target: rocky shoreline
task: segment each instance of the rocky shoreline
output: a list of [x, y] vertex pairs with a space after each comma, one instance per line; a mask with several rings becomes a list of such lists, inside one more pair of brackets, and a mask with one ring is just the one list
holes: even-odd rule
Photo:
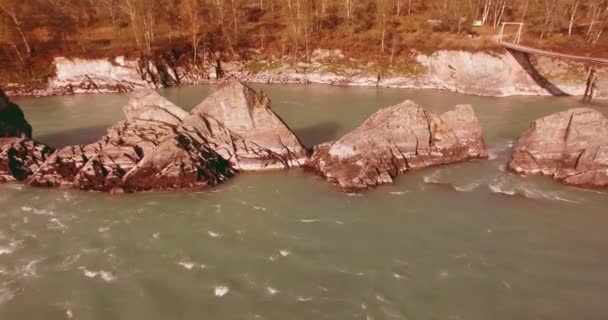
[[[18, 182], [41, 187], [67, 187], [81, 190], [117, 193], [151, 190], [209, 188], [229, 179], [240, 172], [286, 169], [297, 167], [308, 168], [346, 192], [364, 191], [382, 184], [391, 183], [396, 176], [416, 169], [488, 157], [481, 126], [471, 105], [458, 105], [452, 110], [440, 115], [429, 113], [410, 100], [382, 109], [371, 115], [361, 126], [336, 141], [323, 143], [307, 150], [286, 123], [272, 111], [269, 98], [263, 93], [235, 80], [222, 86], [188, 113], [152, 90], [138, 90], [124, 108], [125, 120], [112, 125], [103, 137], [91, 144], [65, 147], [57, 150], [31, 139], [32, 130], [18, 106], [10, 102], [4, 93], [0, 94], [0, 182]], [[600, 112], [579, 107], [534, 121], [515, 147], [508, 168], [518, 174], [543, 174], [569, 185], [586, 188], [608, 189], [608, 120]]]
[[[123, 57], [89, 60], [58, 57], [54, 61], [56, 76], [50, 80], [45, 88], [27, 88], [5, 83], [5, 91], [12, 96], [41, 96], [112, 92], [129, 92], [144, 88], [155, 88], [185, 85], [213, 84], [236, 80], [251, 83], [283, 84], [292, 83], [306, 84], [311, 83], [346, 86], [362, 86], [419, 89], [436, 89], [476, 95], [499, 97], [521, 95], [584, 95], [586, 80], [586, 65], [541, 57], [537, 58], [514, 52], [494, 53], [454, 51], [438, 51], [432, 54], [422, 54], [412, 53], [412, 63], [405, 68], [395, 68], [379, 72], [374, 64], [345, 58], [339, 50], [316, 49], [310, 62], [297, 63], [259, 58], [251, 60], [222, 62], [223, 78], [217, 80], [214, 61], [196, 65], [188, 64], [179, 66], [167, 58], [129, 60]], [[599, 69], [601, 81], [595, 99], [608, 99], [608, 83], [608, 69]]]

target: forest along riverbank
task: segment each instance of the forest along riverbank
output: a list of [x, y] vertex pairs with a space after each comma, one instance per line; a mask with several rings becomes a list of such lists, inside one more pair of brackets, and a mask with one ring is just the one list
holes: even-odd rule
[[[167, 55], [160, 55], [155, 58], [128, 59], [122, 56], [103, 59], [55, 58], [53, 64], [55, 75], [47, 81], [46, 86], [33, 88], [15, 84], [4, 84], [5, 90], [10, 96], [39, 96], [66, 95], [82, 93], [128, 92], [143, 88], [160, 88], [187, 85], [207, 84], [235, 80], [253, 83], [282, 84], [289, 83], [314, 83], [347, 86], [373, 86], [394, 88], [435, 89], [485, 96], [544, 95], [584, 95], [588, 67], [583, 63], [572, 62], [544, 57], [532, 57], [507, 51], [502, 53], [444, 50], [429, 54], [412, 52], [412, 63], [382, 67], [374, 63], [348, 58], [339, 50], [315, 49], [309, 62], [288, 62], [284, 59], [253, 58], [249, 60], [220, 62], [221, 78], [217, 77], [218, 61], [209, 59], [197, 64], [178, 62]], [[598, 69], [600, 76], [599, 88], [595, 98], [608, 100], [608, 69]]]

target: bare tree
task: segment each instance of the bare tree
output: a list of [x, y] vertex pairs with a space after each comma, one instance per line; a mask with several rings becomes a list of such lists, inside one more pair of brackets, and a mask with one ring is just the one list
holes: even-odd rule
[[[0, 0], [0, 11], [10, 18], [13, 23], [15, 29], [19, 35], [22, 41], [26, 51], [26, 55], [30, 55], [32, 51], [29, 43], [24, 33], [22, 26], [22, 20], [18, 13], [24, 9], [23, 7], [24, 1], [6, 0]], [[16, 45], [15, 48], [19, 54], [20, 57], [21, 55]]]
[[201, 0], [183, 0], [178, 7], [182, 16], [186, 32], [190, 40], [193, 52], [193, 63], [196, 63], [197, 58], [198, 54], [198, 47], [200, 43], [201, 39], [201, 35], [202, 23], [203, 20], [201, 14], [202, 7]]

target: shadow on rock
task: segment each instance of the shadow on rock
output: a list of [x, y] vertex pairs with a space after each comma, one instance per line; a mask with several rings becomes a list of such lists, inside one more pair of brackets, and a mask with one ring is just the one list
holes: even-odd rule
[[97, 141], [108, 132], [108, 128], [112, 125], [105, 125], [103, 126], [98, 126], [86, 128], [79, 128], [46, 135], [37, 136], [36, 139], [56, 148], [61, 148], [72, 145], [86, 145]]
[[311, 148], [316, 145], [321, 143], [338, 139], [338, 133], [340, 126], [338, 122], [333, 121], [329, 121], [302, 128], [293, 129], [295, 133], [302, 142], [307, 148]]

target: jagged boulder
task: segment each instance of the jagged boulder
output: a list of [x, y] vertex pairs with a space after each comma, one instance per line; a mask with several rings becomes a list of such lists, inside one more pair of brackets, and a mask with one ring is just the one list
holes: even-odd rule
[[576, 108], [548, 116], [534, 121], [528, 129], [523, 133], [513, 151], [512, 159], [508, 165], [509, 169], [521, 174], [539, 174], [551, 176], [555, 179], [569, 185], [590, 188], [608, 188], [608, 121], [602, 113], [588, 108]]
[[35, 171], [45, 160], [48, 155], [52, 152], [52, 148], [38, 142], [31, 140], [32, 133], [32, 129], [30, 125], [26, 120], [22, 111], [17, 105], [11, 102], [2, 90], [0, 90], [0, 182], [23, 181]]
[[0, 89], [0, 137], [13, 137], [32, 138], [32, 129], [30, 125], [26, 120], [22, 111], [17, 105], [11, 102], [4, 92], [4, 91]]
[[15, 138], [0, 138], [0, 182], [24, 181], [34, 172], [38, 169], [46, 159], [48, 155], [52, 152], [52, 148], [37, 142], [30, 139], [13, 137]]
[[101, 191], [167, 189], [203, 187], [215, 185], [231, 176], [233, 171], [226, 161], [211, 149], [195, 141], [182, 127], [183, 121], [189, 114], [176, 106], [153, 91], [136, 92], [124, 110], [127, 120], [116, 124], [109, 129], [107, 134], [100, 141], [84, 146], [71, 146], [59, 150], [52, 155], [29, 180], [29, 184], [41, 186], [69, 186], [80, 189]]
[[270, 109], [270, 99], [261, 92], [253, 89], [240, 82], [235, 81], [227, 84], [212, 94], [200, 104], [191, 111], [192, 115], [183, 122], [200, 132], [205, 132], [213, 149], [230, 162], [235, 169], [242, 170], [256, 170], [279, 169], [300, 166], [305, 164], [308, 156], [307, 150], [279, 116]]
[[435, 165], [451, 163], [467, 159], [488, 157], [480, 125], [470, 105], [457, 105], [454, 110], [438, 115], [428, 113], [412, 101], [406, 101], [400, 104], [379, 110], [371, 116], [359, 127], [337, 141], [316, 146], [308, 166], [314, 169], [331, 182], [338, 185], [346, 191], [354, 191], [363, 190], [373, 186], [392, 182], [394, 177], [410, 170]]

